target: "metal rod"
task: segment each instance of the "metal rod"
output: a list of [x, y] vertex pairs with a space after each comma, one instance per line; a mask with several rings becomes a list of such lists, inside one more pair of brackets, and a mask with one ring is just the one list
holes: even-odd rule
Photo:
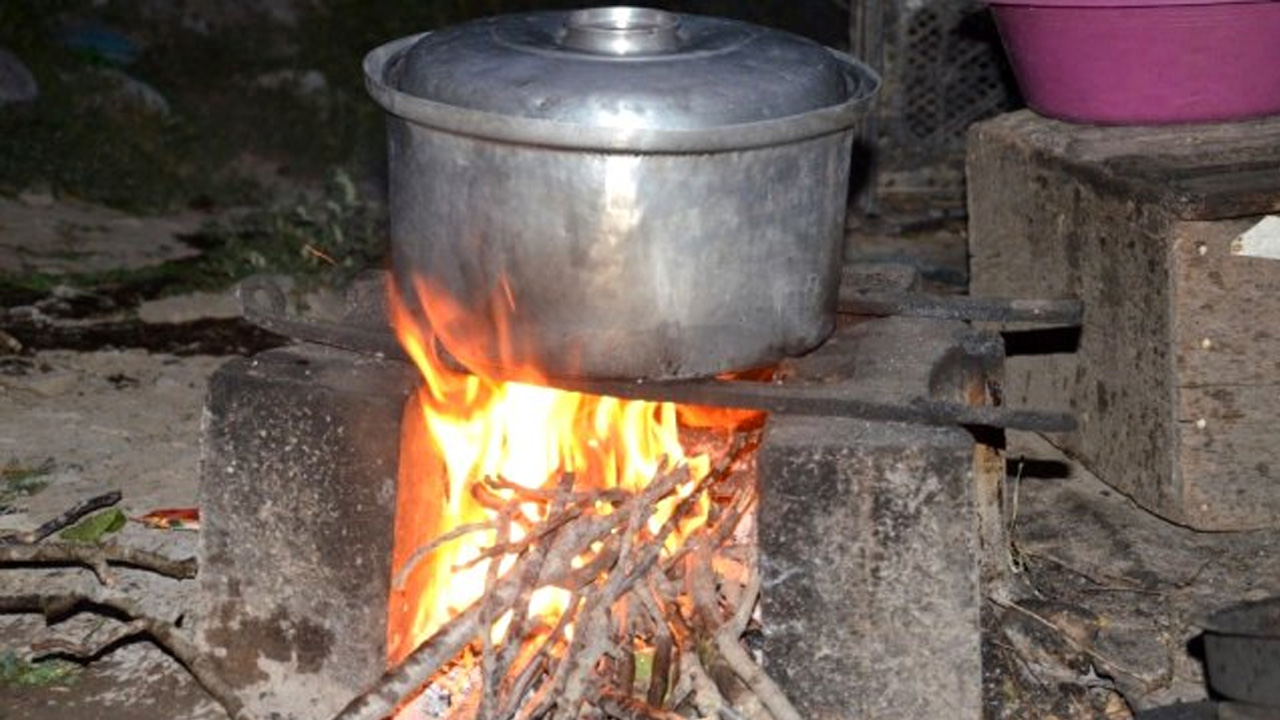
[[260, 276], [253, 276], [242, 281], [236, 290], [244, 318], [255, 326], [291, 339], [360, 353], [381, 355], [386, 358], [405, 361], [409, 359], [391, 329], [383, 325], [366, 328], [343, 323], [296, 319], [288, 316], [284, 293], [271, 279]]
[[[761, 410], [778, 413], [844, 417], [934, 425], [962, 425], [1049, 432], [1063, 432], [1076, 429], [1075, 417], [1065, 413], [971, 405], [925, 398], [889, 401], [857, 396], [858, 386], [843, 385], [704, 380], [649, 382], [560, 378], [547, 380], [547, 384], [560, 389], [632, 399]], [[979, 319], [1012, 322], [1029, 321], [1069, 323], [1078, 318], [1082, 305], [1076, 300], [1008, 300], [904, 294], [882, 295], [866, 294], [849, 304], [865, 315], [912, 315], [949, 319]], [[391, 359], [408, 360], [394, 335], [388, 327], [355, 327], [339, 323], [297, 320], [286, 317], [284, 294], [269, 280], [253, 278], [244, 282], [239, 291], [245, 317], [256, 326], [299, 340], [365, 353], [375, 353]]]
[[839, 300], [839, 311], [843, 313], [874, 316], [907, 316], [940, 319], [1005, 323], [1032, 323], [1048, 325], [1080, 326], [1083, 316], [1083, 303], [1077, 299], [1018, 299], [964, 296], [946, 296], [915, 293], [855, 293], [841, 293]]
[[1049, 432], [1066, 432], [1076, 429], [1075, 417], [1067, 413], [985, 406], [972, 406], [956, 402], [917, 398], [896, 402], [857, 397], [839, 393], [824, 385], [788, 385], [763, 382], [707, 380], [656, 382], [644, 382], [566, 379], [550, 379], [547, 384], [561, 389], [623, 398], [758, 410], [777, 413], [845, 417], [879, 421], [891, 421], [940, 426], [961, 425]]

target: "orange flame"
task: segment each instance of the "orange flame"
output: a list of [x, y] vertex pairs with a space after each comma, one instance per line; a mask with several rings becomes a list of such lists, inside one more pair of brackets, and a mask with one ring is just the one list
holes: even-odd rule
[[[687, 463], [695, 481], [710, 471], [707, 456], [687, 457], [679, 441], [676, 405], [588, 395], [520, 382], [503, 381], [451, 370], [436, 353], [435, 338], [393, 289], [389, 303], [393, 324], [403, 346], [422, 373], [424, 383], [407, 412], [401, 451], [417, 460], [402, 459], [393, 571], [401, 573], [415, 550], [425, 542], [464, 525], [493, 521], [493, 515], [472, 496], [471, 485], [486, 478], [501, 478], [528, 488], [543, 488], [565, 472], [573, 472], [578, 487], [641, 489], [667, 463]], [[477, 532], [442, 544], [417, 566], [393, 597], [388, 632], [388, 658], [395, 663], [484, 592], [487, 563], [473, 561], [496, 540], [494, 532]], [[568, 596], [550, 587], [535, 597], [533, 611], [554, 618], [562, 612]], [[657, 507], [648, 525], [655, 533], [670, 517], [675, 501]], [[417, 283], [416, 296], [440, 311], [426, 285]], [[680, 409], [704, 419], [715, 411]], [[702, 522], [696, 518], [680, 528], [684, 535]], [[536, 371], [523, 367], [518, 377], [538, 378]], [[508, 290], [499, 306], [514, 303]], [[692, 479], [682, 490], [687, 494], [695, 484]], [[518, 528], [512, 527], [512, 539], [518, 539]]]

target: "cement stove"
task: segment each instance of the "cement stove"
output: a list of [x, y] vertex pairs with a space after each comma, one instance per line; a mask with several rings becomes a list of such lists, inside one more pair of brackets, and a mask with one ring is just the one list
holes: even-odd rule
[[[998, 408], [1004, 351], [998, 335], [974, 329], [963, 320], [922, 317], [847, 318], [835, 335], [814, 354], [782, 364], [778, 382], [580, 383], [571, 389], [685, 402], [753, 407], [771, 410], [758, 460], [758, 540], [762, 576], [765, 665], [801, 712], [812, 719], [946, 717], [977, 720], [982, 716], [979, 612], [983, 546], [1003, 548], [996, 496], [1004, 472], [1001, 427], [1050, 428], [1070, 423], [1064, 416]], [[254, 700], [255, 710], [299, 718], [328, 717], [385, 671], [396, 504], [400, 438], [415, 427], [405, 405], [419, 380], [415, 368], [385, 355], [301, 343], [228, 363], [210, 383], [201, 471], [202, 540], [198, 632], [201, 643], [216, 653], [226, 677]], [[994, 308], [1022, 319], [1041, 317], [1042, 307], [966, 300], [912, 306], [899, 300], [888, 304], [916, 315], [980, 315]], [[381, 342], [377, 284], [358, 301], [346, 327], [369, 344]], [[843, 303], [871, 313], [883, 311], [884, 297], [860, 288]]]

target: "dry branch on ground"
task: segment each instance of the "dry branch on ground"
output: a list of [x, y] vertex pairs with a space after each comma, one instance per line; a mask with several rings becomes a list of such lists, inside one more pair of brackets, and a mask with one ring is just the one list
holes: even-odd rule
[[59, 565], [80, 565], [92, 569], [100, 585], [79, 593], [29, 593], [0, 595], [0, 613], [40, 613], [51, 626], [86, 611], [122, 621], [92, 644], [64, 638], [50, 638], [37, 643], [32, 651], [39, 657], [62, 655], [88, 661], [108, 653], [128, 639], [140, 637], [150, 640], [176, 658], [225, 710], [233, 720], [252, 720], [243, 701], [218, 672], [210, 655], [201, 651], [179, 628], [177, 623], [147, 614], [134, 599], [108, 590], [116, 583], [111, 565], [124, 565], [177, 579], [194, 578], [198, 567], [195, 557], [177, 560], [155, 553], [126, 547], [81, 543], [41, 543], [44, 539], [97, 510], [114, 505], [121, 500], [121, 493], [113, 491], [79, 503], [30, 533], [6, 537], [0, 545], [0, 566]]

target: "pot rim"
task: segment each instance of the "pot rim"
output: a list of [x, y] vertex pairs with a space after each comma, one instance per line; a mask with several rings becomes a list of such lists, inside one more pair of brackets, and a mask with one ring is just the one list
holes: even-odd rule
[[518, 144], [584, 151], [687, 154], [730, 151], [786, 144], [851, 129], [866, 112], [881, 82], [877, 73], [853, 57], [825, 47], [840, 63], [849, 87], [849, 99], [836, 105], [765, 121], [691, 130], [590, 127], [541, 119], [516, 117], [451, 105], [407, 94], [389, 86], [385, 81], [386, 74], [415, 43], [431, 33], [426, 32], [397, 39], [377, 47], [365, 56], [363, 64], [367, 90], [376, 102], [388, 113], [418, 125], [456, 134]]

